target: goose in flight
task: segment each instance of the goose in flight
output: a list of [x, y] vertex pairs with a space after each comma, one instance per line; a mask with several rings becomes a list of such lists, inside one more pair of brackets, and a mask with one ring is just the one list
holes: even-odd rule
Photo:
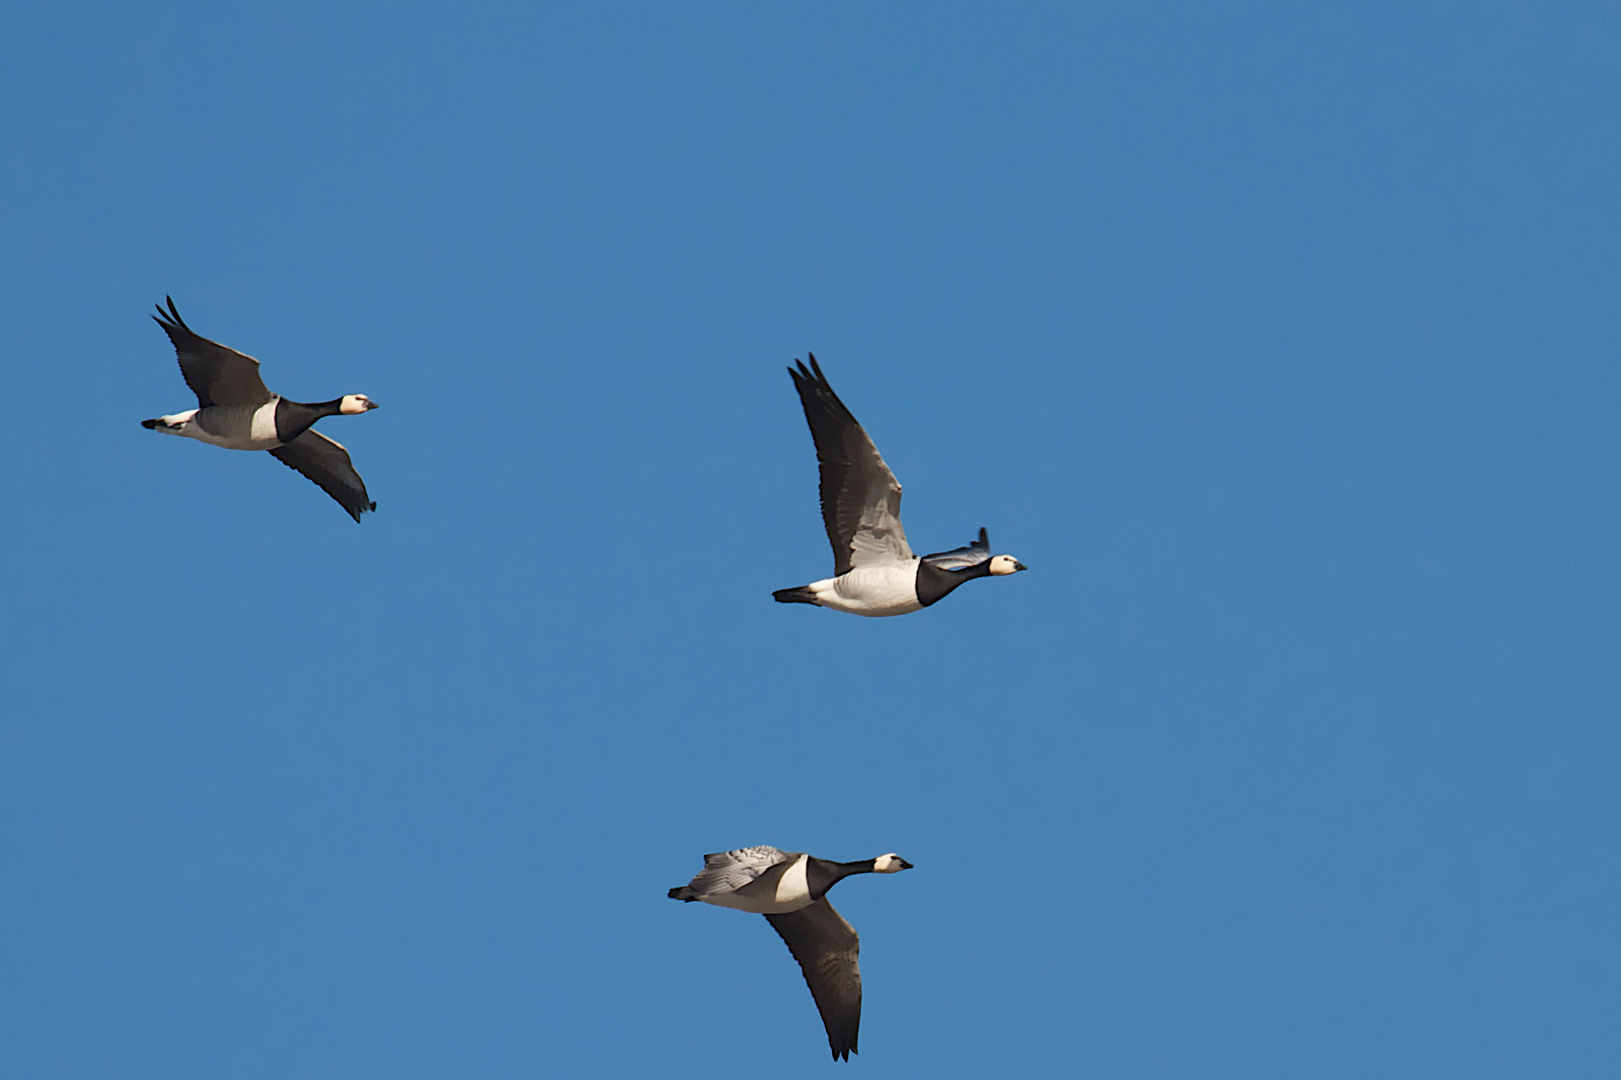
[[706, 855], [704, 868], [688, 885], [670, 889], [668, 897], [687, 902], [698, 901], [764, 915], [786, 944], [801, 968], [824, 1023], [834, 1060], [845, 1060], [856, 1051], [861, 1005], [858, 934], [828, 903], [824, 894], [847, 875], [866, 873], [897, 873], [913, 866], [893, 853], [858, 862], [834, 862], [795, 852], [784, 852], [769, 846], [759, 846]]
[[143, 427], [234, 450], [265, 450], [318, 485], [359, 523], [362, 512], [376, 509], [342, 445], [314, 430], [312, 425], [323, 416], [361, 414], [378, 406], [363, 394], [350, 394], [324, 403], [300, 404], [271, 393], [260, 378], [258, 360], [195, 334], [182, 320], [171, 298], [166, 297], [168, 311], [159, 306], [155, 320], [166, 331], [176, 350], [183, 377], [198, 399], [198, 408], [143, 421]]
[[1027, 568], [1011, 555], [991, 555], [986, 529], [980, 528], [977, 540], [963, 547], [918, 558], [908, 545], [900, 519], [901, 487], [866, 432], [831, 388], [812, 353], [809, 368], [799, 361], [790, 370], [815, 443], [820, 472], [820, 500], [825, 527], [835, 555], [835, 576], [803, 586], [774, 591], [777, 602], [814, 604], [862, 616], [880, 617], [906, 614], [930, 606], [970, 579], [1014, 574]]

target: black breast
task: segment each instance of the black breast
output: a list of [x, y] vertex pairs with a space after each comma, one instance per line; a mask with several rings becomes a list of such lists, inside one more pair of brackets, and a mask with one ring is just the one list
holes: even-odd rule
[[274, 417], [278, 440], [283, 444], [290, 443], [323, 416], [331, 415], [338, 410], [327, 407], [336, 403], [325, 403], [318, 405], [312, 405], [292, 402], [284, 398], [277, 402]]
[[926, 561], [920, 561], [916, 573], [915, 586], [917, 598], [920, 604], [926, 607], [935, 603], [960, 585], [965, 579], [962, 575], [941, 569]]

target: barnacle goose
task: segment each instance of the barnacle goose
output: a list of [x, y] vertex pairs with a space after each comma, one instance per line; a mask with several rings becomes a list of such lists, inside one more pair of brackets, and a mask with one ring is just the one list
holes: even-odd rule
[[326, 402], [311, 404], [297, 403], [271, 393], [260, 378], [258, 360], [195, 334], [182, 320], [171, 298], [166, 297], [168, 311], [159, 306], [155, 320], [166, 331], [176, 350], [183, 377], [198, 399], [198, 408], [143, 421], [143, 427], [235, 450], [265, 450], [318, 485], [358, 522], [363, 512], [376, 509], [342, 445], [313, 429], [312, 425], [323, 416], [361, 414], [378, 406], [363, 394], [351, 394]]
[[913, 867], [893, 852], [868, 860], [844, 863], [829, 861], [798, 852], [784, 852], [768, 845], [705, 855], [705, 867], [688, 885], [670, 889], [669, 898], [690, 902], [698, 901], [764, 915], [786, 944], [800, 966], [822, 1018], [834, 1060], [845, 1060], [857, 1050], [862, 988], [858, 963], [859, 936], [828, 902], [824, 894], [847, 875], [866, 873], [896, 873]]
[[991, 555], [986, 529], [980, 528], [977, 540], [963, 547], [918, 558], [908, 545], [900, 519], [901, 487], [866, 432], [831, 388], [812, 353], [809, 368], [799, 361], [790, 370], [815, 443], [820, 471], [820, 500], [825, 527], [835, 555], [835, 577], [772, 593], [777, 602], [814, 604], [849, 613], [875, 617], [906, 614], [932, 605], [969, 579], [1012, 574], [1027, 568], [1011, 555]]

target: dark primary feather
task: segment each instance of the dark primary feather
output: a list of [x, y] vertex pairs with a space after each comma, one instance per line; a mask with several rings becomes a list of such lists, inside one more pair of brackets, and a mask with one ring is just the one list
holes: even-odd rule
[[804, 909], [786, 914], [764, 916], [782, 938], [799, 964], [823, 1020], [833, 1058], [847, 1060], [850, 1053], [856, 1052], [861, 1006], [861, 983], [858, 961], [859, 937], [824, 897]]
[[376, 503], [369, 501], [364, 482], [353, 467], [347, 451], [342, 445], [312, 429], [308, 429], [291, 441], [268, 452], [318, 485], [344, 508], [358, 524], [362, 513], [376, 508]]
[[167, 297], [168, 311], [159, 306], [155, 319], [168, 335], [176, 350], [178, 362], [186, 382], [198, 397], [200, 408], [215, 405], [238, 405], [257, 406], [269, 402], [273, 396], [261, 380], [256, 359], [197, 335], [182, 320], [171, 298]]
[[820, 500], [824, 523], [835, 557], [835, 576], [844, 574], [852, 568], [857, 533], [863, 531], [863, 521], [873, 543], [905, 559], [911, 555], [900, 527], [901, 487], [858, 421], [832, 390], [813, 354], [808, 354], [810, 367], [799, 361], [789, 371], [798, 392], [815, 445], [820, 468]]

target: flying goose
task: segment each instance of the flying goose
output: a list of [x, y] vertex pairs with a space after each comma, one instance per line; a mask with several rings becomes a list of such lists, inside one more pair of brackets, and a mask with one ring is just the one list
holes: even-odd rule
[[318, 485], [359, 522], [361, 514], [375, 508], [343, 445], [314, 430], [312, 425], [323, 416], [361, 414], [378, 406], [363, 394], [349, 394], [331, 401], [312, 404], [297, 403], [271, 393], [260, 378], [258, 360], [195, 334], [182, 320], [171, 298], [167, 297], [168, 312], [159, 307], [155, 320], [167, 333], [176, 350], [183, 377], [198, 399], [198, 408], [142, 421], [143, 427], [234, 450], [265, 450]]
[[848, 613], [876, 617], [906, 614], [932, 605], [969, 579], [1012, 574], [1027, 568], [1011, 555], [991, 555], [986, 529], [980, 528], [977, 540], [964, 547], [917, 558], [908, 545], [900, 519], [901, 487], [866, 432], [830, 387], [813, 354], [809, 354], [810, 367], [796, 360], [797, 369], [789, 368], [811, 430], [820, 468], [820, 500], [825, 527], [835, 555], [835, 577], [772, 593], [777, 602], [815, 604]]
[[705, 855], [705, 867], [688, 885], [670, 889], [669, 898], [690, 902], [698, 901], [764, 915], [781, 937], [800, 966], [821, 1015], [835, 1061], [856, 1053], [861, 1003], [861, 983], [858, 962], [859, 939], [853, 928], [835, 911], [824, 896], [842, 878], [859, 873], [897, 873], [913, 866], [892, 852], [870, 860], [840, 863], [764, 845]]

